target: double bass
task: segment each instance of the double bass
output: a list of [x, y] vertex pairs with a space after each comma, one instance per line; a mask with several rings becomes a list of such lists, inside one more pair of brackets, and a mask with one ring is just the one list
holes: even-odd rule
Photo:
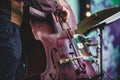
[[[33, 33], [31, 38], [31, 35], [30, 38], [31, 40], [26, 44], [28, 45], [32, 44], [32, 47], [28, 46], [26, 47], [30, 50], [25, 52], [24, 54], [26, 62], [26, 73], [24, 78], [22, 79], [25, 80], [79, 80], [85, 77], [92, 77], [96, 74], [90, 62], [85, 60], [83, 64], [81, 59], [78, 59], [74, 61], [65, 61], [65, 60], [75, 56], [80, 56], [75, 46], [74, 41], [72, 36], [75, 34], [73, 32], [75, 28], [70, 26], [75, 26], [74, 24], [76, 23], [74, 17], [73, 13], [70, 13], [70, 15], [73, 15], [66, 21], [64, 21], [64, 20], [61, 15], [63, 14], [59, 13], [55, 14], [59, 16], [59, 22], [57, 22], [54, 16], [54, 14], [51, 14], [47, 16], [43, 19], [32, 16], [31, 17], [30, 21], [31, 31], [29, 31]], [[65, 0], [61, 0], [62, 6], [64, 6], [67, 8], [72, 12], [71, 8], [70, 7]], [[29, 35], [28, 33], [27, 37]], [[70, 25], [69, 23], [70, 21]], [[27, 42], [27, 39], [26, 40]]]

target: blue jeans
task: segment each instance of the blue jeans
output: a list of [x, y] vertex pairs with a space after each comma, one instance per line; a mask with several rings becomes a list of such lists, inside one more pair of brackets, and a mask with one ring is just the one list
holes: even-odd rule
[[19, 30], [20, 30], [18, 26], [18, 25], [15, 24], [11, 22], [0, 18], [0, 80], [15, 80], [15, 78], [16, 70], [20, 60], [22, 49], [21, 40]]

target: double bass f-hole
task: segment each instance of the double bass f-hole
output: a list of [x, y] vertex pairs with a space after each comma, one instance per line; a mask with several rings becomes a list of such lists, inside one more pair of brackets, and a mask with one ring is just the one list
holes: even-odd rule
[[56, 47], [55, 49], [54, 47], [51, 51], [51, 60], [54, 68], [54, 72], [53, 70], [54, 73], [50, 73], [49, 75], [52, 80], [56, 80], [58, 71], [57, 70], [57, 66], [55, 65], [55, 61], [53, 53], [54, 55], [57, 51]]

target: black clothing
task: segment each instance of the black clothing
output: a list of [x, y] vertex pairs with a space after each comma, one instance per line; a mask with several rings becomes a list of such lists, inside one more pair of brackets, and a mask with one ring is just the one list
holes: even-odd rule
[[0, 0], [0, 17], [3, 17], [3, 19], [10, 20], [11, 18], [11, 0]]
[[0, 0], [0, 80], [15, 80], [16, 70], [20, 60], [22, 48], [20, 35], [19, 31], [20, 29], [18, 25], [12, 22], [11, 23], [11, 19], [12, 7], [11, 0]]

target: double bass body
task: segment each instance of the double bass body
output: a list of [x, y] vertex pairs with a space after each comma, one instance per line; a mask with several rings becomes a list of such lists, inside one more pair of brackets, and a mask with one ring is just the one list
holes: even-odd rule
[[[47, 62], [46, 69], [41, 75], [41, 80], [74, 80], [76, 78], [75, 69], [72, 64], [73, 63], [69, 62], [65, 64], [60, 64], [60, 59], [64, 59], [69, 58], [69, 54], [72, 54], [73, 52], [73, 51], [70, 47], [69, 40], [65, 37], [64, 36], [64, 35], [60, 35], [63, 33], [64, 34], [64, 31], [58, 32], [60, 31], [56, 31], [56, 29], [53, 25], [53, 22], [48, 21], [47, 25], [43, 23], [44, 24], [40, 24], [32, 21], [31, 24], [33, 26], [34, 26], [33, 32], [35, 36], [36, 39], [41, 41], [45, 49], [46, 57]], [[50, 17], [51, 20], [52, 16], [50, 16], [46, 18], [49, 18]], [[39, 31], [34, 31], [37, 30]], [[60, 30], [59, 28], [58, 30]]]
[[[27, 63], [26, 64], [27, 68], [26, 75], [24, 80], [28, 77], [29, 77], [29, 79], [26, 80], [32, 80], [36, 80], [34, 79], [41, 80], [79, 80], [84, 77], [89, 76], [93, 77], [94, 75], [95, 77], [95, 72], [90, 62], [89, 61], [85, 61], [85, 66], [83, 66], [80, 60], [76, 61], [71, 61], [64, 63], [62, 63], [61, 65], [60, 60], [65, 59], [67, 59], [74, 56], [77, 56], [74, 51], [73, 47], [72, 47], [70, 42], [69, 40], [73, 41], [73, 39], [72, 37], [68, 38], [68, 36], [64, 33], [67, 33], [63, 30], [62, 29], [60, 24], [56, 22], [56, 21], [53, 16], [54, 15], [49, 15], [43, 20], [35, 18], [31, 19], [31, 23], [30, 21], [32, 31], [34, 36], [36, 40], [41, 42], [44, 48], [43, 52], [42, 50], [39, 52], [39, 54], [40, 55], [42, 51], [45, 55], [42, 57], [39, 58], [42, 58], [38, 60], [41, 60], [43, 63], [43, 65], [38, 63], [41, 61], [36, 61], [37, 62], [36, 65], [34, 62], [39, 56], [35, 54], [38, 53], [35, 49], [33, 53], [30, 54], [35, 56], [34, 57], [34, 58], [33, 61], [31, 60], [30, 59], [30, 57], [26, 55], [26, 59]], [[31, 65], [34, 66], [29, 60], [31, 61], [35, 64], [36, 67], [37, 65], [41, 66], [36, 68], [38, 68], [38, 72], [35, 68], [34, 70], [35, 67], [30, 67]], [[68, 19], [68, 23], [72, 21], [73, 20], [74, 22], [74, 17]], [[35, 77], [30, 79], [30, 77], [29, 76], [31, 75], [34, 76], [38, 75], [37, 78]], [[70, 6], [64, 6], [68, 8], [69, 8], [71, 12], [72, 12], [70, 8], [68, 7]], [[67, 4], [64, 0], [63, 1], [63, 3]], [[43, 69], [45, 70], [43, 72], [42, 68]], [[44, 66], [46, 68], [43, 68]], [[70, 14], [73, 15], [72, 13]], [[72, 29], [74, 29], [73, 27]], [[45, 64], [44, 62], [45, 60]], [[82, 72], [83, 70], [83, 74]], [[51, 20], [52, 19], [54, 20]]]

